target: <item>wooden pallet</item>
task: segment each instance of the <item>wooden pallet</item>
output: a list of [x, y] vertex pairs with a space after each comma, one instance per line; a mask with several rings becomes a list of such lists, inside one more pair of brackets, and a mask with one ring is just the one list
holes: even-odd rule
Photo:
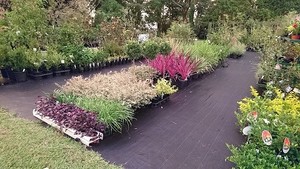
[[45, 116], [41, 116], [39, 112], [34, 109], [33, 112], [33, 116], [37, 118], [51, 126], [61, 131], [67, 135], [71, 137], [76, 140], [80, 140], [84, 145], [89, 146], [93, 143], [99, 143], [100, 140], [103, 140], [103, 133], [99, 132], [98, 131], [97, 136], [91, 137], [87, 136], [83, 136], [80, 134], [76, 133], [76, 130], [70, 128], [64, 127], [62, 127], [58, 125], [50, 118]]

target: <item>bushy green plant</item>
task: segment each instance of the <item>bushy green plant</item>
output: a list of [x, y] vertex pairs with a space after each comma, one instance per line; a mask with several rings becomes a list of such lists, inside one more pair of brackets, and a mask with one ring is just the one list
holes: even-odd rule
[[229, 55], [229, 48], [226, 46], [218, 45], [211, 43], [208, 41], [195, 41], [194, 43], [190, 44], [183, 45], [182, 47], [178, 47], [178, 50], [182, 50], [185, 54], [186, 53], [190, 54], [191, 58], [192, 58], [200, 62], [198, 66], [199, 72], [203, 72], [212, 71], [215, 66], [216, 66], [224, 59]]
[[142, 48], [140, 44], [138, 43], [140, 42], [134, 41], [130, 41], [126, 44], [125, 49], [125, 51], [128, 57], [134, 60], [137, 59], [139, 59], [142, 55]]
[[165, 95], [169, 95], [174, 93], [178, 91], [179, 90], [175, 87], [177, 86], [172, 86], [171, 82], [166, 80], [167, 79], [159, 79], [155, 85], [156, 93], [157, 91], [158, 96], [163, 97]]
[[99, 63], [104, 62], [109, 56], [109, 55], [106, 51], [102, 50], [100, 50], [96, 52], [95, 55], [95, 61]]
[[160, 52], [160, 48], [159, 44], [155, 41], [149, 40], [150, 41], [145, 41], [147, 42], [143, 43], [143, 53], [145, 57], [150, 59], [154, 59], [156, 55]]
[[70, 57], [68, 57], [65, 55], [59, 52], [55, 49], [51, 48], [49, 48], [43, 57], [46, 61], [46, 65], [47, 64], [49, 68], [59, 69], [61, 66], [66, 67], [68, 67], [71, 63]]
[[15, 71], [19, 72], [23, 71], [27, 68], [28, 68], [30, 64], [29, 59], [27, 54], [26, 56], [26, 52], [27, 48], [25, 47], [18, 47], [18, 48], [10, 50], [7, 55], [8, 55], [7, 64], [8, 67]]
[[103, 47], [103, 50], [107, 53], [108, 53], [110, 57], [113, 57], [120, 56], [124, 55], [124, 51], [123, 47], [116, 43], [117, 42], [110, 41], [108, 42], [106, 42]]
[[183, 23], [173, 22], [171, 26], [167, 32], [167, 37], [174, 39], [177, 41], [185, 43], [192, 42], [195, 38], [195, 37], [194, 33], [189, 24]]
[[172, 49], [169, 43], [165, 41], [163, 41], [159, 44], [160, 46], [159, 52], [164, 55], [168, 55], [172, 50]]
[[[283, 98], [283, 93], [278, 89], [269, 86], [268, 89], [264, 96], [259, 96], [258, 92], [252, 88], [251, 92], [254, 98], [246, 98], [239, 102], [239, 107], [240, 113], [236, 113], [239, 125], [243, 128], [247, 125], [252, 127], [248, 135], [248, 139], [246, 144], [240, 148], [236, 148], [232, 146], [229, 146], [233, 154], [229, 159], [231, 161], [237, 164], [237, 168], [257, 168], [259, 165], [262, 168], [289, 168], [293, 167], [298, 168], [300, 165], [298, 157], [300, 150], [298, 143], [300, 141], [299, 132], [300, 102], [299, 99], [292, 94], [287, 95]], [[271, 134], [273, 139], [271, 145], [265, 145], [262, 139], [262, 130], [268, 130]], [[288, 148], [289, 151], [285, 153], [282, 150], [284, 138], [289, 138], [291, 144]], [[251, 113], [256, 111], [257, 115], [257, 118], [252, 118]]]
[[237, 55], [239, 56], [243, 55], [246, 51], [246, 45], [243, 44], [239, 42], [232, 44], [230, 48], [229, 49], [229, 54]]
[[109, 128], [114, 131], [119, 132], [123, 131], [122, 130], [123, 124], [125, 124], [130, 125], [134, 115], [133, 110], [123, 105], [119, 102], [107, 100], [99, 98], [75, 97], [77, 96], [70, 94], [64, 94], [58, 91], [54, 92], [54, 96], [59, 102], [64, 103], [74, 104], [79, 107], [83, 109], [88, 111], [97, 113], [97, 115], [98, 119], [102, 122]]

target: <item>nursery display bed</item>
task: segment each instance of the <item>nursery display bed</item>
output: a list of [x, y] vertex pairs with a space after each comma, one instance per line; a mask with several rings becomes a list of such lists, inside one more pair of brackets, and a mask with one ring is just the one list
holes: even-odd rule
[[76, 130], [70, 128], [64, 127], [62, 127], [55, 123], [56, 122], [48, 117], [41, 116], [39, 112], [34, 109], [33, 112], [33, 116], [40, 120], [57, 129], [74, 139], [77, 140], [81, 141], [84, 145], [89, 146], [93, 143], [99, 143], [100, 140], [103, 140], [103, 133], [99, 132], [98, 131], [97, 136], [94, 137], [84, 136], [76, 131]]

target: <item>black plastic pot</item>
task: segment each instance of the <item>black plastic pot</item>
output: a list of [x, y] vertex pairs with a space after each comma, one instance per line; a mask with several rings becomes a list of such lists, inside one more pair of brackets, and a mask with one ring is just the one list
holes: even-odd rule
[[200, 76], [201, 75], [197, 72], [193, 73], [190, 77], [190, 79], [194, 80], [198, 80]]
[[155, 107], [159, 106], [164, 103], [168, 101], [169, 99], [169, 95], [165, 95], [162, 97], [159, 96], [155, 98], [151, 101], [151, 103], [152, 101], [151, 106]]
[[51, 71], [43, 71], [45, 72], [38, 71], [40, 72], [34, 71], [32, 71], [28, 73], [28, 76], [34, 80], [38, 80], [47, 78], [52, 77], [53, 77], [53, 72]]
[[23, 82], [27, 81], [27, 71], [20, 72], [16, 71], [12, 71], [11, 74], [10, 79], [14, 82]]
[[179, 89], [183, 89], [187, 87], [189, 85], [189, 81], [187, 80], [183, 80], [179, 78], [178, 80], [177, 78], [176, 85]]
[[57, 70], [53, 72], [54, 74], [54, 76], [67, 75], [70, 73], [70, 69], [65, 69], [67, 70]]
[[9, 69], [3, 68], [0, 69], [0, 70], [3, 78], [7, 78], [5, 79], [9, 78]]

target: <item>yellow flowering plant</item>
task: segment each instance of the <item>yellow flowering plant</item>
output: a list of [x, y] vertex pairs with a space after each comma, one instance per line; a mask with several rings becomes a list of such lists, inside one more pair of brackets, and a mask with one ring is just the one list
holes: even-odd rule
[[156, 84], [155, 87], [155, 89], [158, 95], [159, 96], [163, 97], [165, 95], [169, 95], [174, 93], [178, 91], [178, 90], [175, 86], [171, 84], [171, 82], [164, 79], [159, 79]]
[[[238, 168], [253, 168], [261, 166], [257, 168], [293, 168], [291, 167], [300, 168], [300, 162], [299, 158], [300, 148], [298, 144], [300, 141], [300, 101], [294, 93], [285, 94], [279, 89], [274, 87], [268, 86], [266, 92], [261, 97], [253, 87], [251, 87], [252, 98], [246, 98], [239, 102], [239, 112], [236, 113], [238, 123], [242, 130], [247, 126], [251, 126], [251, 130], [247, 133], [247, 143], [239, 148], [232, 146], [228, 146], [234, 155], [228, 158], [228, 159], [236, 164]], [[267, 145], [262, 138], [262, 134], [266, 130], [272, 135], [271, 144]], [[283, 144], [285, 139], [288, 139], [290, 144], [287, 151], [283, 152]], [[250, 118], [253, 113], [255, 112], [255, 118]]]

